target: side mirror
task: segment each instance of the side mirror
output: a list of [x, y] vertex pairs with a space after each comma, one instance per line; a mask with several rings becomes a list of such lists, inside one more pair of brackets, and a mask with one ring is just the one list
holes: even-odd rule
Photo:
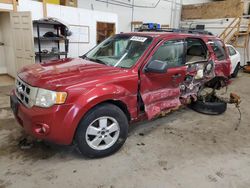
[[146, 73], [147, 72], [154, 73], [165, 73], [167, 70], [167, 62], [165, 62], [157, 60], [153, 60], [149, 62], [145, 68]]

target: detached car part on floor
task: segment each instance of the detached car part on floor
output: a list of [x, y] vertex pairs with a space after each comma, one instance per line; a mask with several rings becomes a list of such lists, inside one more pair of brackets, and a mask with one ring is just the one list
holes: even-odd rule
[[127, 137], [129, 123], [146, 119], [152, 119], [177, 109], [184, 105], [193, 104], [199, 99], [200, 90], [205, 87], [218, 90], [228, 85], [231, 72], [231, 63], [224, 43], [218, 38], [208, 35], [189, 34], [165, 32], [140, 32], [136, 33], [118, 34], [104, 41], [79, 59], [68, 58], [24, 67], [19, 71], [16, 82], [16, 88], [12, 91], [11, 100], [11, 106], [17, 120], [27, 133], [37, 138], [60, 144], [68, 145], [75, 142], [82, 154], [91, 157], [103, 157], [111, 154], [118, 150], [124, 143]]

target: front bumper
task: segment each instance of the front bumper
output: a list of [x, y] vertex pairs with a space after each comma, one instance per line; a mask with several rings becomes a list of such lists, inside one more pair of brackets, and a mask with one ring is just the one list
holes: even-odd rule
[[[71, 144], [74, 136], [74, 133], [78, 123], [74, 118], [74, 113], [78, 112], [76, 107], [72, 104], [55, 105], [49, 108], [45, 108], [35, 107], [28, 108], [21, 103], [13, 92], [10, 97], [11, 105], [12, 110], [18, 122], [24, 129], [26, 133], [35, 137], [36, 138], [44, 140], [58, 144], [67, 145]], [[72, 109], [76, 111], [72, 114]], [[39, 130], [42, 129], [43, 131]]]

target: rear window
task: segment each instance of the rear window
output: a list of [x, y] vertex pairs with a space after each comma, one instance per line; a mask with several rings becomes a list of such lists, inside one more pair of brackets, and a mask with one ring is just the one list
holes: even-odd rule
[[236, 51], [230, 46], [226, 47], [228, 48], [229, 54], [231, 56], [235, 55], [236, 53]]
[[226, 51], [225, 51], [223, 43], [220, 41], [211, 41], [210, 44], [214, 52], [217, 59], [221, 61], [221, 60], [225, 60], [226, 58]]

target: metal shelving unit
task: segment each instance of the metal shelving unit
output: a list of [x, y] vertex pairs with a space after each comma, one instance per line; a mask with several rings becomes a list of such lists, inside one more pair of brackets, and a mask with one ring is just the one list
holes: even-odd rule
[[[37, 32], [37, 36], [35, 37], [34, 38], [34, 42], [38, 44], [38, 50], [39, 51], [35, 52], [36, 57], [38, 57], [40, 63], [41, 62], [44, 57], [58, 57], [59, 60], [63, 54], [67, 59], [69, 40], [67, 39], [66, 30], [66, 29], [64, 25], [58, 22], [54, 21], [35, 20], [34, 22], [33, 20], [33, 26], [36, 27]], [[44, 42], [45, 41], [50, 41], [54, 43], [56, 43], [58, 51], [59, 52], [52, 52], [44, 53], [42, 49]], [[50, 28], [53, 27], [55, 32], [56, 36], [52, 37], [47, 37], [41, 36], [41, 28], [43, 28], [43, 30], [47, 28]], [[65, 50], [64, 51], [60, 51], [60, 42], [63, 42], [65, 46]]]

